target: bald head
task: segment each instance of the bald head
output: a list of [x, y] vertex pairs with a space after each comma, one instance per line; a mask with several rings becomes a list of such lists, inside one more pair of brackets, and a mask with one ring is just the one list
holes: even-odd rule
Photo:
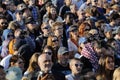
[[52, 59], [50, 55], [46, 54], [41, 54], [38, 58], [38, 64], [41, 70], [45, 72], [47, 72], [51, 70], [52, 66]]

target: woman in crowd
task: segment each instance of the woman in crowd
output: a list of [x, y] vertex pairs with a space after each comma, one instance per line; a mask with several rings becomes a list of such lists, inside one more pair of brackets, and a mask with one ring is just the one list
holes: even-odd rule
[[53, 54], [54, 60], [56, 63], [57, 59], [57, 53], [60, 46], [60, 44], [57, 37], [58, 36], [52, 35], [50, 36], [49, 36], [47, 41], [47, 45], [52, 47], [53, 49]]
[[106, 55], [102, 56], [99, 60], [99, 66], [98, 71], [96, 77], [97, 80], [112, 80], [113, 76], [114, 66], [115, 68], [114, 63], [115, 65], [114, 61], [114, 57], [110, 55]]
[[78, 52], [78, 37], [79, 39], [78, 34], [78, 29], [77, 31], [78, 26], [77, 25], [73, 25], [69, 27], [69, 36], [68, 43], [68, 47], [70, 54], [70, 58], [73, 58], [75, 53]]
[[113, 80], [119, 80], [120, 78], [120, 67], [119, 67], [117, 68], [116, 68], [113, 74]]
[[79, 31], [79, 35], [80, 37], [84, 37], [88, 32], [91, 28], [91, 27], [87, 22], [83, 22], [79, 27], [78, 29]]
[[15, 66], [20, 68], [22, 71], [23, 73], [24, 69], [24, 64], [25, 62], [23, 57], [17, 55], [13, 55], [10, 59], [10, 66], [8, 67], [14, 67], [12, 66], [16, 67]]
[[36, 73], [39, 69], [37, 62], [38, 62], [38, 55], [39, 57], [40, 53], [34, 53], [30, 59], [28, 68], [27, 69], [25, 73], [24, 72], [24, 77], [26, 77], [30, 80], [33, 78], [35, 78], [33, 77], [37, 74]]

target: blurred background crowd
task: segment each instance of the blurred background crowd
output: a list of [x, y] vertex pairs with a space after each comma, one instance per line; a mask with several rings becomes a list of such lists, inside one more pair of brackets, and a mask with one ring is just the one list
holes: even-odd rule
[[120, 0], [0, 0], [0, 80], [120, 80]]

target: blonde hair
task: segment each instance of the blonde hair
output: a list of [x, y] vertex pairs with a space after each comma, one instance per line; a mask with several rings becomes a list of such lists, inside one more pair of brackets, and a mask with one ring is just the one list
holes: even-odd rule
[[115, 80], [120, 79], [120, 67], [119, 67], [117, 68], [116, 68], [113, 74], [113, 80]]
[[30, 59], [29, 63], [29, 67], [28, 67], [27, 71], [32, 72], [36, 69], [34, 65], [37, 64], [38, 60], [38, 55], [39, 57], [40, 53], [36, 53], [38, 52], [34, 53]]

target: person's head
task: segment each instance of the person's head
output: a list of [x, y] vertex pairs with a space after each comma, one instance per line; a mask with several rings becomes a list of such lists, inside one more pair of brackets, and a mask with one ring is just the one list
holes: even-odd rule
[[89, 33], [95, 40], [99, 39], [99, 31], [96, 29], [91, 29], [89, 32]]
[[91, 0], [92, 6], [97, 6], [98, 2], [98, 0]]
[[54, 5], [50, 2], [48, 2], [45, 6], [47, 13], [51, 12], [50, 11], [50, 7]]
[[22, 76], [22, 72], [20, 68], [15, 66], [13, 67], [11, 67], [6, 70], [6, 79], [9, 80], [21, 80]]
[[77, 11], [77, 6], [75, 4], [71, 4], [70, 7], [70, 9], [72, 13], [76, 13]]
[[13, 34], [12, 30], [8, 29], [4, 29], [6, 30], [3, 30], [2, 36], [1, 36], [3, 41], [6, 40], [12, 40], [14, 38], [14, 34]]
[[64, 1], [67, 6], [71, 6], [70, 5], [72, 1], [73, 0], [64, 0]]
[[84, 36], [86, 31], [87, 33], [91, 28], [91, 27], [87, 22], [83, 22], [79, 27], [78, 30], [79, 32], [79, 36]]
[[[114, 70], [114, 67], [115, 67], [114, 57], [110, 55], [105, 55], [100, 58], [99, 60], [99, 65], [100, 65], [100, 67], [102, 69], [102, 71], [106, 72], [105, 71], [111, 71]], [[104, 71], [104, 70], [106, 70]]]
[[23, 72], [24, 70], [24, 62], [25, 64], [23, 57], [17, 55], [13, 55], [10, 59], [10, 67], [14, 66], [19, 67]]
[[93, 48], [96, 53], [96, 55], [100, 57], [100, 55], [101, 57], [103, 53], [102, 52], [102, 46], [100, 41], [95, 40], [93, 43]]
[[84, 20], [85, 18], [85, 11], [81, 10], [82, 11], [78, 10], [77, 13], [78, 19], [80, 20]]
[[46, 45], [43, 50], [43, 53], [46, 54], [50, 55], [51, 57], [53, 54], [53, 48], [50, 46]]
[[41, 53], [34, 53], [31, 57], [29, 62], [29, 66], [27, 70], [29, 71], [33, 71], [37, 69], [38, 69], [38, 58], [40, 54]]
[[48, 23], [44, 23], [41, 25], [41, 29], [42, 31], [44, 36], [46, 36], [50, 35], [51, 29], [50, 25]]
[[64, 15], [64, 19], [66, 24], [72, 25], [72, 24], [74, 21], [74, 14], [70, 12], [66, 12]]
[[116, 68], [113, 74], [113, 80], [119, 80], [120, 78], [120, 67], [119, 67], [117, 68]]
[[52, 65], [53, 65], [51, 56], [47, 54], [41, 54], [38, 58], [38, 64], [40, 68], [40, 70], [44, 72], [45, 73], [49, 73], [47, 72], [51, 71]]
[[54, 15], [58, 14], [57, 13], [57, 10], [55, 6], [51, 6], [50, 9], [50, 13]]
[[58, 58], [58, 63], [63, 66], [67, 66], [68, 64], [69, 56], [69, 52], [67, 48], [65, 47], [60, 47], [58, 50], [57, 56]]
[[60, 47], [59, 46], [59, 42], [57, 36], [53, 35], [52, 35], [50, 36], [49, 36], [47, 41], [47, 45], [52, 46], [52, 48]]
[[16, 10], [15, 13], [16, 20], [19, 21], [23, 20], [23, 12], [19, 10]]
[[30, 6], [35, 5], [35, 0], [28, 0], [28, 3]]
[[8, 26], [8, 30], [9, 29], [13, 30], [13, 32], [17, 29], [21, 28], [20, 27], [20, 25], [15, 21], [11, 21]]
[[4, 67], [0, 65], [0, 79], [2, 80], [6, 80], [5, 76], [6, 74], [4, 70]]
[[6, 29], [8, 27], [8, 23], [6, 17], [4, 16], [0, 16], [0, 30]]
[[6, 10], [7, 6], [5, 4], [1, 4], [0, 7], [0, 13], [3, 14]]
[[29, 17], [25, 19], [25, 23], [28, 30], [32, 32], [34, 32], [35, 28], [36, 30], [36, 25], [32, 17]]
[[120, 47], [116, 40], [114, 39], [109, 39], [107, 42], [109, 46], [110, 44], [112, 48], [113, 47], [115, 50], [115, 51], [119, 50], [119, 46]]
[[53, 22], [52, 29], [52, 30], [55, 36], [59, 37], [63, 36], [63, 24], [60, 22], [55, 22], [54, 24]]
[[72, 39], [77, 39], [78, 37], [78, 26], [77, 25], [73, 25], [69, 27], [69, 32], [71, 40]]
[[75, 58], [74, 58], [72, 59], [71, 59], [69, 63], [71, 71], [72, 71], [72, 74], [80, 74], [83, 66], [83, 64], [79, 59]]
[[113, 38], [112, 30], [110, 26], [107, 24], [103, 24], [102, 27], [104, 27], [104, 34], [107, 39], [109, 39]]

